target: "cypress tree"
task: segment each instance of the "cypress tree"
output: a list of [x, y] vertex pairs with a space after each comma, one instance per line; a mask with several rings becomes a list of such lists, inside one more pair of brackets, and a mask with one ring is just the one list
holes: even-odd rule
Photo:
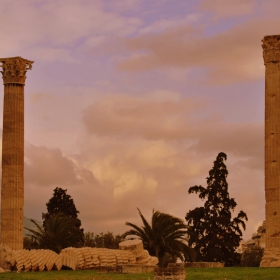
[[240, 260], [240, 255], [236, 251], [242, 239], [242, 227], [245, 231], [245, 221], [247, 221], [247, 215], [242, 211], [234, 218], [232, 218], [232, 212], [237, 205], [234, 198], [230, 198], [228, 190], [228, 184], [226, 180], [228, 173], [226, 166], [224, 162], [227, 158], [226, 154], [222, 152], [218, 154], [213, 167], [209, 172], [209, 176], [207, 178], [207, 187], [197, 186], [190, 187], [188, 191], [189, 194], [194, 193], [198, 194], [200, 199], [205, 200], [204, 206], [195, 208], [186, 214], [186, 219], [188, 226], [189, 242], [189, 246], [197, 251], [199, 260], [210, 262], [221, 262], [228, 266], [239, 264]]
[[72, 219], [73, 221], [73, 232], [77, 233], [77, 229], [79, 230], [80, 234], [76, 235], [76, 240], [72, 246], [74, 247], [81, 246], [83, 243], [84, 239], [84, 235], [83, 230], [81, 227], [81, 222], [79, 218], [78, 220], [78, 215], [79, 211], [76, 208], [73, 200], [70, 195], [66, 194], [67, 190], [68, 189], [64, 190], [63, 189], [58, 187], [54, 189], [53, 197], [46, 203], [47, 209], [47, 213], [42, 213], [43, 225], [43, 227], [46, 231], [47, 227], [47, 224], [50, 219], [54, 217], [58, 214]]

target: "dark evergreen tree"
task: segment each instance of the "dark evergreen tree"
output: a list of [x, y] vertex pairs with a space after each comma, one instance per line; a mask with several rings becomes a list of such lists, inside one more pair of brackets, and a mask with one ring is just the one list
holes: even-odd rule
[[241, 228], [246, 229], [244, 221], [248, 221], [247, 216], [242, 210], [233, 220], [231, 212], [237, 205], [234, 199], [229, 197], [228, 186], [226, 179], [228, 174], [227, 168], [224, 162], [227, 158], [226, 154], [222, 152], [218, 154], [213, 167], [209, 172], [209, 177], [207, 177], [207, 188], [200, 186], [194, 186], [189, 188], [189, 194], [194, 193], [198, 193], [200, 199], [205, 200], [204, 207], [198, 207], [188, 212], [186, 216], [186, 220], [188, 225], [189, 242], [189, 246], [195, 249], [197, 252], [199, 260], [211, 262], [221, 262], [228, 266], [239, 264], [240, 260], [240, 255], [236, 251], [242, 239], [242, 232]]
[[[83, 230], [81, 227], [81, 222], [79, 218], [78, 220], [78, 216], [79, 210], [78, 212], [76, 208], [73, 200], [70, 195], [69, 196], [66, 192], [68, 191], [58, 187], [54, 189], [54, 191], [53, 196], [46, 205], [47, 207], [47, 213], [42, 213], [43, 225], [44, 230], [46, 231], [48, 221], [57, 214], [59, 213], [64, 216], [71, 218], [73, 221], [73, 230], [71, 234], [75, 233], [76, 241], [72, 243], [74, 244], [71, 246], [75, 247], [78, 247], [82, 245], [84, 240], [84, 235]], [[76, 233], [77, 233], [77, 229], [78, 229], [80, 233], [78, 236]]]
[[77, 218], [79, 212], [76, 208], [73, 200], [70, 195], [69, 196], [66, 192], [68, 191], [58, 187], [54, 189], [54, 191], [53, 196], [46, 205], [47, 207], [47, 211], [49, 211], [45, 214], [43, 214], [43, 220], [48, 219], [49, 217], [54, 215], [60, 212], [69, 217], [73, 218]]
[[32, 242], [31, 244], [33, 248], [40, 249], [49, 249], [54, 251], [59, 254], [61, 250], [68, 247], [81, 247], [82, 243], [78, 241], [81, 237], [81, 232], [79, 228], [75, 227], [75, 218], [72, 218], [61, 213], [57, 213], [49, 218], [46, 222], [46, 228], [44, 228], [37, 223], [33, 220], [31, 220], [35, 225], [38, 229], [33, 229], [25, 228], [30, 231], [27, 235]]

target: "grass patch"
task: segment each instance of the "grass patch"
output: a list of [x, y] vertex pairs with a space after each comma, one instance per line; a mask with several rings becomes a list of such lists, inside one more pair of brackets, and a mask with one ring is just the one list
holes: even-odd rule
[[[72, 280], [76, 279], [83, 280], [120, 280], [148, 280], [148, 277], [153, 280], [153, 273], [135, 274], [126, 274], [104, 273], [99, 273], [95, 270], [81, 270], [77, 271], [67, 270], [60, 270], [62, 271], [28, 272], [23, 272], [19, 273], [13, 272], [0, 274], [0, 279], [22, 279], [27, 280], [31, 279], [42, 280]], [[186, 268], [186, 279], [189, 280], [280, 280], [280, 268], [252, 268], [235, 267], [231, 268]]]
[[133, 274], [128, 274], [106, 273], [99, 273], [95, 270], [79, 270], [75, 271], [69, 270], [62, 270], [58, 271], [54, 271], [32, 272], [19, 272], [21, 273], [14, 272], [4, 273], [0, 273], [0, 279], [10, 279], [14, 280], [15, 279], [30, 280], [34, 279], [39, 280], [78, 280], [76, 279], [83, 280], [123, 280], [132, 280], [136, 279], [147, 280], [149, 276], [151, 280], [153, 280], [153, 273]]
[[186, 279], [189, 280], [280, 280], [280, 268], [269, 268], [237, 267], [227, 267], [225, 268], [187, 268], [186, 273]]

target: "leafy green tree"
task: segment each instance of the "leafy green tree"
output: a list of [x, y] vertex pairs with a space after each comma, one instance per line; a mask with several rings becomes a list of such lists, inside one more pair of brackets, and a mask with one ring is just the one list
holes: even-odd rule
[[83, 247], [95, 247], [95, 242], [94, 238], [95, 234], [92, 232], [86, 232], [84, 235], [84, 242]]
[[109, 232], [105, 233], [102, 232], [99, 234], [90, 233], [90, 232], [85, 233], [85, 236], [84, 247], [95, 247], [100, 248], [117, 249], [120, 247], [118, 246], [121, 241], [123, 241], [123, 237], [120, 235], [115, 235], [111, 232], [107, 231]]
[[258, 246], [254, 246], [247, 248], [242, 254], [241, 262], [241, 266], [250, 267], [259, 267], [261, 261], [264, 253], [264, 249]]
[[137, 208], [143, 223], [143, 226], [138, 226], [129, 222], [125, 224], [133, 228], [122, 235], [125, 237], [132, 235], [137, 237], [142, 240], [144, 248], [148, 251], [150, 255], [155, 256], [159, 259], [159, 264], [162, 268], [166, 263], [166, 258], [173, 259], [179, 258], [184, 261], [184, 255], [188, 248], [186, 239], [187, 227], [182, 220], [171, 215], [157, 211], [155, 212], [153, 211], [151, 223], [150, 225], [138, 208]]
[[228, 172], [224, 162], [227, 158], [227, 154], [220, 152], [217, 157], [207, 179], [207, 188], [200, 186], [194, 186], [189, 188], [189, 194], [194, 193], [198, 193], [200, 199], [205, 200], [204, 207], [198, 207], [188, 212], [186, 216], [186, 220], [188, 225], [189, 242], [189, 246], [195, 249], [197, 252], [199, 260], [213, 262], [221, 262], [228, 266], [237, 265], [240, 261], [240, 255], [236, 251], [242, 239], [242, 233], [241, 228], [245, 229], [245, 221], [248, 221], [247, 216], [242, 210], [233, 220], [231, 212], [237, 205], [234, 199], [229, 197], [227, 180]]
[[77, 241], [80, 237], [81, 233], [79, 229], [75, 227], [75, 223], [76, 223], [75, 219], [64, 215], [63, 213], [57, 213], [49, 218], [46, 222], [45, 227], [41, 226], [33, 220], [30, 220], [33, 222], [37, 229], [26, 228], [30, 233], [26, 235], [31, 239], [33, 248], [48, 249], [52, 250], [58, 253], [63, 249], [69, 247], [79, 247], [83, 244], [78, 244]]
[[[76, 238], [77, 238], [75, 242], [74, 241], [72, 245], [73, 247], [80, 246], [84, 241], [84, 235], [83, 230], [81, 227], [81, 222], [78, 218], [78, 214], [79, 212], [76, 208], [73, 200], [70, 195], [66, 194], [67, 190], [63, 190], [62, 188], [55, 188], [54, 191], [53, 196], [46, 205], [47, 207], [47, 213], [42, 213], [43, 224], [43, 228], [46, 230], [47, 224], [49, 220], [57, 214], [60, 213], [60, 215], [62, 215], [66, 217], [71, 218], [71, 223], [73, 224], [73, 228], [71, 233], [75, 234]], [[77, 233], [77, 228], [80, 232], [79, 236], [75, 233]]]
[[105, 233], [104, 235], [102, 231], [100, 235], [101, 243], [103, 248], [113, 249], [117, 249], [120, 247], [118, 246], [121, 241], [123, 241], [123, 237], [120, 235], [115, 235], [111, 232], [107, 231], [109, 232]]

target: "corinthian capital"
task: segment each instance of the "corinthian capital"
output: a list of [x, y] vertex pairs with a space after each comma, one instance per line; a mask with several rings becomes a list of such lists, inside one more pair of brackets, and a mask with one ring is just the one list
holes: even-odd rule
[[265, 36], [262, 41], [264, 43], [262, 44], [263, 50], [263, 54], [264, 62], [265, 64], [270, 63], [276, 63], [280, 62], [280, 35], [268, 35], [270, 36]]
[[20, 84], [24, 85], [25, 83], [26, 75], [26, 71], [30, 69], [32, 69], [32, 65], [34, 61], [32, 61], [22, 58], [18, 56], [19, 57], [0, 58], [1, 63], [0, 67], [2, 67], [2, 71], [0, 71], [2, 73], [3, 79], [3, 85], [11, 83], [16, 84]]

